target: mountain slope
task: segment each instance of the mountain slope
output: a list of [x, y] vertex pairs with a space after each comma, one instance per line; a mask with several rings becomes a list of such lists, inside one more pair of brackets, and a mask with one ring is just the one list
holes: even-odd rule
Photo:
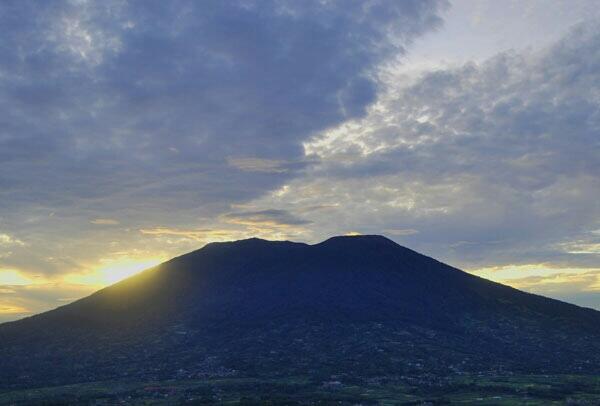
[[0, 325], [0, 388], [19, 387], [130, 377], [149, 379], [208, 376], [279, 376], [306, 375], [326, 377], [341, 373], [358, 378], [412, 374], [440, 374], [505, 370], [543, 373], [600, 373], [600, 312], [523, 292], [467, 274], [379, 236], [335, 237], [316, 245], [251, 239], [227, 243], [212, 243], [199, 250], [174, 259], [71, 304], [36, 316]]

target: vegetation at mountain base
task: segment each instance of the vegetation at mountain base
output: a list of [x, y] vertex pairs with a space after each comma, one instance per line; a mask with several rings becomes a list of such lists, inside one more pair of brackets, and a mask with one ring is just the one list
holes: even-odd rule
[[600, 403], [600, 377], [587, 377], [567, 375], [520, 375], [489, 376], [479, 375], [434, 378], [429, 375], [409, 377], [405, 376], [374, 378], [363, 381], [348, 378], [341, 374], [321, 383], [310, 377], [294, 377], [274, 379], [222, 378], [198, 380], [174, 380], [155, 382], [111, 381], [12, 391], [0, 394], [0, 405], [68, 404], [88, 404], [99, 405], [122, 404], [167, 405], [186, 404], [273, 405], [318, 405], [322, 404], [355, 405], [406, 405], [474, 403], [484, 405], [512, 405], [516, 404], [539, 405], [592, 405]]

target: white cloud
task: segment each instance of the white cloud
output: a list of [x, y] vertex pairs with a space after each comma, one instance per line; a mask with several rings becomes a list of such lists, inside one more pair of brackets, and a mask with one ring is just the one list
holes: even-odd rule
[[24, 246], [25, 244], [24, 242], [8, 234], [4, 233], [0, 233], [0, 246]]
[[563, 265], [591, 266], [598, 261], [596, 230], [600, 221], [600, 137], [600, 93], [599, 84], [600, 32], [592, 25], [580, 25], [551, 47], [536, 52], [499, 54], [479, 64], [468, 63], [463, 66], [426, 72], [416, 79], [390, 75], [387, 89], [365, 117], [349, 121], [323, 132], [304, 144], [306, 153], [319, 158], [319, 163], [309, 168], [305, 175], [286, 183], [285, 193], [275, 193], [252, 202], [258, 207], [295, 208], [323, 203], [336, 204], [337, 208], [325, 214], [315, 213], [307, 217], [319, 225], [314, 238], [353, 229], [374, 233], [384, 230], [420, 230], [397, 236], [401, 242], [456, 264], [467, 267], [548, 261]]

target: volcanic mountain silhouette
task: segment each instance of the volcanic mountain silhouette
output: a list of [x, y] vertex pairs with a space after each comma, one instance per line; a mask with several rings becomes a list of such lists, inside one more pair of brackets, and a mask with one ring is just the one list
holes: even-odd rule
[[26, 387], [120, 378], [165, 379], [183, 376], [328, 376], [339, 372], [359, 377], [421, 373], [442, 374], [468, 372], [509, 371], [544, 373], [600, 373], [600, 312], [516, 290], [469, 274], [401, 246], [382, 236], [334, 237], [316, 245], [255, 239], [209, 244], [202, 249], [180, 256], [68, 305], [29, 318], [0, 325], [0, 388]]

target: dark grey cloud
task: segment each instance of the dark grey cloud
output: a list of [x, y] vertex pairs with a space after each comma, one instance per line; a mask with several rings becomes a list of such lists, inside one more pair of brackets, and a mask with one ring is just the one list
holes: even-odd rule
[[[368, 1], [102, 1], [6, 1], [0, 3], [0, 230], [32, 243], [28, 253], [41, 255], [45, 248], [32, 248], [51, 241], [68, 251], [76, 241], [105, 236], [93, 219], [113, 219], [121, 233], [127, 227], [148, 228], [166, 224], [173, 226], [188, 225], [230, 210], [230, 205], [260, 196], [304, 170], [312, 161], [303, 154], [302, 142], [318, 132], [352, 118], [363, 116], [379, 90], [378, 72], [384, 64], [402, 56], [413, 38], [440, 25], [439, 11], [447, 7], [446, 0]], [[42, 256], [48, 256], [59, 248], [52, 246]]]
[[[20, 1], [2, 3], [2, 47], [0, 102], [2, 108], [1, 161], [3, 165], [2, 190], [12, 198], [3, 200], [7, 206], [18, 200], [41, 201], [58, 208], [86, 198], [94, 198], [129, 190], [133, 197], [172, 196], [174, 203], [181, 188], [193, 188], [199, 204], [216, 200], [239, 200], [262, 192], [281, 180], [281, 176], [252, 176], [253, 189], [238, 186], [250, 176], [230, 169], [224, 164], [229, 156], [287, 160], [302, 157], [301, 141], [318, 130], [364, 114], [366, 107], [375, 99], [377, 88], [376, 73], [380, 64], [401, 54], [412, 38], [438, 25], [438, 1], [372, 2], [300, 2], [272, 1], [246, 2], [65, 2], [49, 4]], [[213, 176], [219, 176], [219, 182], [210, 181]]]

